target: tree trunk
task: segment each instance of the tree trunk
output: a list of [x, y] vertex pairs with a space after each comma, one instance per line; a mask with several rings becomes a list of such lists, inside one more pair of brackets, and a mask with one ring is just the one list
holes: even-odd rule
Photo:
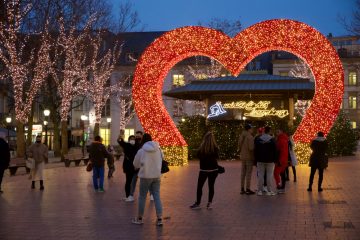
[[24, 128], [24, 124], [19, 121], [17, 121], [16, 126], [16, 130], [17, 140], [16, 138], [17, 150], [16, 148], [17, 157], [24, 157], [25, 155], [25, 141]]
[[95, 123], [94, 128], [94, 130], [93, 135], [95, 139], [95, 136], [99, 136], [100, 134], [100, 124], [99, 123]]
[[57, 157], [61, 156], [60, 137], [60, 133], [59, 124], [57, 122], [53, 122], [53, 145], [54, 153], [55, 157]]
[[32, 133], [33, 119], [34, 113], [33, 106], [30, 113], [30, 116], [28, 118], [28, 129], [26, 141], [26, 147], [30, 146], [32, 143]]
[[61, 121], [61, 152], [61, 156], [62, 162], [64, 159], [64, 155], [68, 153], [68, 142], [67, 125], [67, 121]]

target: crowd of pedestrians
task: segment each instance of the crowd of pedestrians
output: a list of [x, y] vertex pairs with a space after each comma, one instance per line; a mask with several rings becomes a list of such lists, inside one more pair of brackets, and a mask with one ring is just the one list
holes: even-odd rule
[[[283, 129], [277, 129], [274, 136], [270, 127], [259, 128], [254, 137], [254, 128], [250, 125], [246, 125], [239, 138], [238, 149], [240, 159], [242, 163], [240, 184], [241, 188], [240, 194], [252, 195], [256, 194], [260, 196], [265, 195], [271, 196], [285, 193], [286, 181], [290, 180], [288, 167], [292, 168], [294, 182], [297, 182], [296, 169], [297, 161], [294, 150], [294, 143], [291, 136], [287, 135]], [[157, 220], [157, 225], [162, 226], [162, 204], [160, 196], [161, 174], [162, 163], [164, 156], [158, 142], [152, 140], [151, 135], [139, 131], [128, 137], [127, 143], [124, 139], [124, 131], [120, 131], [118, 143], [124, 150], [123, 170], [125, 177], [125, 202], [131, 202], [135, 200], [134, 195], [138, 177], [140, 181], [138, 200], [138, 212], [132, 223], [142, 225], [148, 192], [154, 203]], [[196, 153], [199, 160], [199, 172], [196, 191], [196, 201], [189, 207], [194, 210], [200, 209], [204, 184], [208, 180], [208, 200], [205, 208], [211, 211], [215, 190], [215, 182], [219, 173], [226, 171], [218, 163], [220, 150], [212, 132], [207, 132], [204, 137]], [[109, 167], [108, 178], [112, 177], [115, 170], [113, 148], [103, 146], [101, 136], [96, 136], [88, 149], [93, 174], [92, 178], [94, 190], [98, 192], [104, 192], [105, 158]], [[311, 169], [308, 191], [312, 191], [312, 187], [315, 173], [319, 171], [318, 192], [322, 192], [323, 173], [328, 164], [327, 151], [327, 142], [322, 132], [318, 132], [317, 136], [311, 143], [312, 152], [309, 165]], [[40, 181], [40, 190], [44, 190], [43, 168], [48, 156], [48, 149], [46, 145], [41, 143], [41, 136], [36, 136], [36, 142], [27, 149], [27, 156], [32, 159], [34, 166], [31, 171], [32, 187], [34, 190], [36, 181]], [[10, 156], [9, 147], [2, 134], [0, 134], [0, 149], [1, 153], [0, 172], [0, 193], [2, 193], [1, 184], [4, 171], [9, 166]], [[256, 166], [257, 184], [257, 190], [251, 190], [251, 183], [254, 166]]]

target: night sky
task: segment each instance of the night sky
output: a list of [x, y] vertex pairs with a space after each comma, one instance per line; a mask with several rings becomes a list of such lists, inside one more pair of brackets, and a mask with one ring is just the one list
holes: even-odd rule
[[[179, 27], [193, 25], [198, 25], [198, 21], [205, 22], [213, 17], [220, 18], [224, 18], [232, 20], [239, 19], [245, 28], [254, 24], [260, 21], [277, 18], [287, 18], [302, 21], [314, 27], [326, 35], [331, 32], [335, 36], [344, 35], [349, 34], [339, 22], [339, 16], [344, 16], [350, 20], [355, 4], [355, 0], [132, 0], [134, 9], [138, 11], [140, 19], [145, 26], [145, 31], [155, 31], [170, 30]], [[114, 5], [114, 12], [118, 9], [119, 0], [111, 0]]]

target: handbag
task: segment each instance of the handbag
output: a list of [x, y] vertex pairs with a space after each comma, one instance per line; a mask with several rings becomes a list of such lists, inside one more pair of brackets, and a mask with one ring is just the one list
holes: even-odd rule
[[27, 158], [26, 161], [26, 167], [30, 169], [35, 169], [35, 160], [32, 158]]
[[170, 170], [168, 166], [169, 164], [167, 161], [163, 160], [162, 159], [161, 174], [169, 172]]
[[89, 172], [91, 172], [93, 168], [93, 166], [91, 162], [89, 162], [86, 167], [86, 171]]
[[222, 166], [218, 165], [218, 173], [221, 174], [225, 173], [225, 168]]

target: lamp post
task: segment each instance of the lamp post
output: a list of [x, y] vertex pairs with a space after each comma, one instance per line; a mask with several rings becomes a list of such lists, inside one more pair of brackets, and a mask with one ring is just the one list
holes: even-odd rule
[[82, 136], [83, 134], [82, 139], [83, 143], [82, 144], [82, 152], [84, 156], [85, 154], [85, 121], [89, 118], [85, 115], [81, 115], [81, 118], [80, 116], [82, 123]]
[[109, 144], [110, 142], [110, 138], [109, 135], [110, 137], [110, 133], [111, 121], [112, 121], [111, 117], [109, 117], [107, 118], [108, 128], [108, 134]]
[[48, 140], [47, 131], [48, 121], [46, 121], [47, 117], [49, 117], [50, 113], [50, 110], [46, 109], [43, 111], [43, 113], [45, 117], [44, 123], [45, 129], [45, 145], [48, 145]]
[[7, 133], [8, 143], [10, 143], [10, 136], [9, 132], [10, 128], [10, 124], [12, 120], [11, 117], [6, 117], [7, 127], [8, 132], [7, 130], [8, 134]]

